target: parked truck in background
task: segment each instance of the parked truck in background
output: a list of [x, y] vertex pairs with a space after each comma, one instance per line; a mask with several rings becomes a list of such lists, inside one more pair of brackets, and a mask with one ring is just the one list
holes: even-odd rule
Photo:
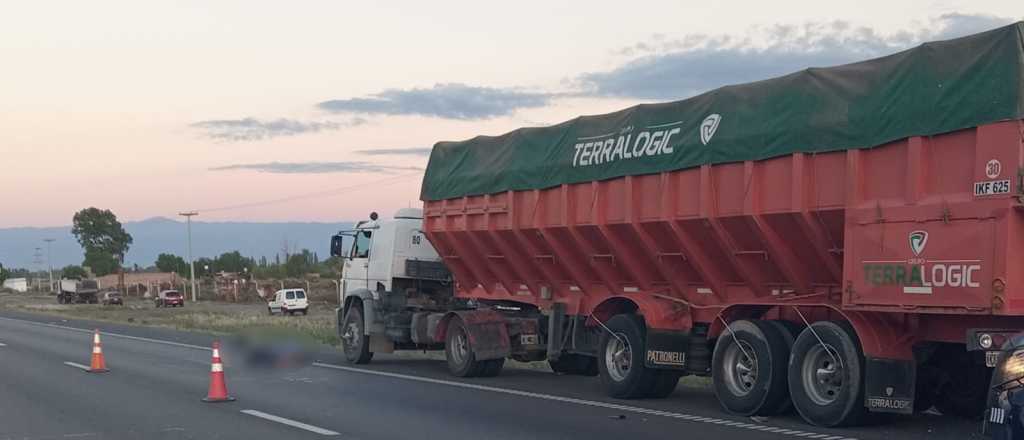
[[338, 324], [347, 359], [367, 363], [375, 353], [404, 349], [444, 349], [451, 372], [458, 376], [498, 375], [506, 358], [528, 361], [547, 360], [556, 372], [599, 376], [609, 395], [618, 398], [665, 397], [683, 375], [711, 376], [715, 394], [725, 411], [745, 416], [778, 414], [793, 408], [807, 421], [818, 426], [858, 425], [875, 412], [907, 414], [935, 407], [944, 414], [977, 416], [984, 410], [993, 366], [1000, 362], [1003, 345], [1024, 328], [1024, 22], [980, 34], [926, 45], [883, 58], [720, 89], [682, 101], [633, 107], [622, 111], [434, 146], [423, 182], [424, 209], [402, 209], [390, 220], [369, 219], [332, 239], [332, 255], [345, 256]]
[[98, 302], [98, 296], [99, 288], [97, 280], [88, 279], [84, 280], [70, 279], [61, 279], [58, 284], [57, 301], [61, 304], [76, 304], [83, 303], [94, 304]]

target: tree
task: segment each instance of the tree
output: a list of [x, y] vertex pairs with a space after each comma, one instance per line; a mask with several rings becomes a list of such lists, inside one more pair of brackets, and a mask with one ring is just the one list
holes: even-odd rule
[[215, 263], [212, 259], [203, 257], [194, 260], [195, 268], [195, 275], [197, 278], [205, 276], [210, 275], [216, 270]]
[[297, 253], [293, 254], [288, 257], [284, 266], [285, 272], [289, 277], [300, 277], [310, 272], [312, 267], [312, 255], [308, 250], [304, 249], [301, 253]]
[[68, 279], [81, 279], [88, 278], [88, 274], [83, 267], [75, 265], [69, 265], [61, 269], [61, 277]]
[[[101, 210], [91, 206], [78, 212], [73, 217], [72, 233], [76, 238], [85, 251], [85, 265], [93, 269], [94, 273], [101, 276], [114, 272], [126, 253], [133, 241], [131, 235], [126, 232], [121, 224], [110, 210]], [[114, 261], [115, 256], [119, 258], [113, 268], [108, 269], [110, 261]]]
[[3, 282], [10, 277], [10, 274], [8, 270], [4, 267], [2, 263], [0, 263], [0, 286], [2, 286]]
[[222, 253], [215, 261], [215, 270], [228, 272], [241, 273], [246, 269], [251, 269], [252, 264], [250, 260], [244, 257], [237, 251]]
[[119, 265], [118, 260], [110, 253], [104, 250], [94, 249], [87, 249], [85, 253], [85, 258], [83, 264], [91, 270], [94, 275], [99, 276], [105, 276], [116, 272]]
[[162, 272], [176, 273], [183, 278], [189, 278], [189, 265], [182, 257], [172, 254], [160, 253], [154, 265]]

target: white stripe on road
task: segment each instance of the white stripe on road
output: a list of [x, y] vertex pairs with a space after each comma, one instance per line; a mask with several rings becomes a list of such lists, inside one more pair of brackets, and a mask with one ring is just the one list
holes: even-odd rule
[[319, 434], [327, 436], [333, 436], [340, 434], [337, 432], [333, 431], [307, 424], [255, 410], [249, 409], [241, 410], [242, 413], [272, 421]]
[[80, 364], [72, 362], [66, 361], [63, 364], [73, 367], [81, 369], [85, 371], [89, 371], [91, 367]]
[[5, 347], [6, 345], [7, 344], [1, 343], [0, 342], [0, 347]]
[[[110, 336], [128, 339], [161, 344], [201, 350], [211, 351], [211, 347], [206, 347], [183, 343], [147, 338], [107, 332], [101, 332], [102, 335]], [[95, 330], [90, 330], [33, 321], [13, 318], [0, 317], [0, 320], [13, 321], [22, 323], [42, 326], [92, 334]]]
[[[512, 395], [574, 404], [642, 414], [659, 416], [695, 422], [729, 426], [733, 421], [658, 410], [639, 407], [538, 393], [459, 382], [388, 372], [342, 366], [318, 362], [313, 362], [314, 366], [325, 368], [409, 380]], [[734, 428], [771, 432], [796, 437], [815, 435], [820, 433], [748, 424], [730, 425]], [[857, 440], [851, 437], [835, 436], [837, 440]]]

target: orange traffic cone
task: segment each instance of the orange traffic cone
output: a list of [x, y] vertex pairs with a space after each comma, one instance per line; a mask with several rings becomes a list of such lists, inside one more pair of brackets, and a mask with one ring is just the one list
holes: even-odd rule
[[100, 338], [100, 333], [98, 329], [96, 329], [94, 335], [90, 369], [85, 371], [92, 373], [104, 373], [109, 371], [106, 367], [104, 357], [102, 351], [102, 346]]
[[218, 342], [213, 342], [212, 361], [210, 377], [210, 382], [208, 392], [208, 396], [202, 400], [205, 402], [223, 402], [237, 400], [233, 397], [229, 396], [227, 392], [222, 363], [219, 350], [220, 346]]

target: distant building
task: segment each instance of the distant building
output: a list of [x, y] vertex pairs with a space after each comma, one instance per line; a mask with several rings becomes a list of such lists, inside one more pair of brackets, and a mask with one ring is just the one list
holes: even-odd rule
[[10, 289], [19, 292], [28, 292], [28, 278], [11, 278], [3, 281], [3, 288]]
[[[184, 285], [185, 280], [175, 273], [151, 272], [126, 272], [124, 282], [129, 295], [151, 295], [153, 291], [178, 288]], [[98, 277], [97, 280], [101, 289], [114, 288], [118, 287], [118, 274], [111, 274], [102, 277]]]

